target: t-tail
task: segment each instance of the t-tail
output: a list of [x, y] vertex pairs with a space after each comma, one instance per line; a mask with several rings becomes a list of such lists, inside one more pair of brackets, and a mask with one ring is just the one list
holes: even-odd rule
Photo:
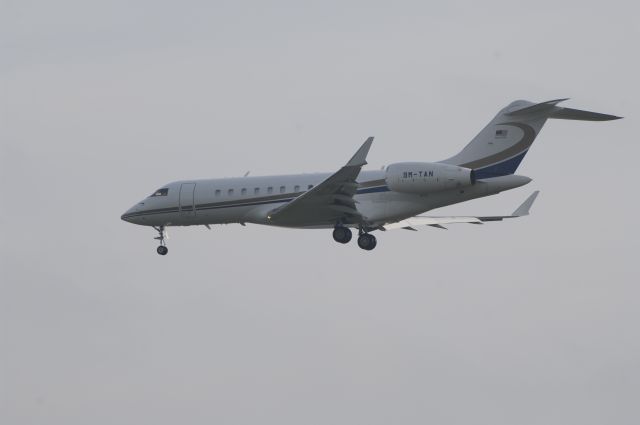
[[607, 121], [622, 118], [616, 116], [556, 106], [557, 104], [568, 99], [558, 99], [536, 104], [528, 101], [521, 100], [515, 101], [499, 112], [496, 116], [459, 154], [441, 162], [456, 165], [474, 170], [477, 179], [483, 179], [514, 174], [516, 170], [544, 125], [547, 119], [561, 119], [591, 121]]

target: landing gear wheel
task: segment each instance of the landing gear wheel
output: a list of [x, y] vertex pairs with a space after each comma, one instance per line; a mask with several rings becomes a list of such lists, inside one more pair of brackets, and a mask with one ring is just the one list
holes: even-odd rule
[[154, 226], [154, 228], [159, 234], [160, 235], [154, 238], [154, 239], [158, 240], [160, 244], [157, 249], [157, 253], [164, 256], [168, 253], [168, 249], [166, 246], [165, 238], [169, 238], [168, 237], [165, 231], [165, 227], [163, 226], [157, 226], [159, 227]]
[[376, 237], [372, 235], [367, 233], [362, 233], [358, 238], [358, 246], [362, 249], [369, 251], [374, 249], [376, 247], [377, 243]]
[[338, 226], [334, 228], [333, 235], [334, 240], [337, 242], [344, 244], [348, 243], [352, 238], [352, 234], [351, 229], [342, 226]]

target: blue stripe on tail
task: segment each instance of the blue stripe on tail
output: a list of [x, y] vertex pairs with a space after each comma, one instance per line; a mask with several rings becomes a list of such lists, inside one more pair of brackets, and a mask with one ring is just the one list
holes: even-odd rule
[[526, 154], [528, 150], [526, 150], [521, 153], [511, 158], [498, 163], [494, 164], [481, 168], [475, 169], [476, 177], [478, 179], [482, 179], [510, 175], [514, 174], [516, 170]]

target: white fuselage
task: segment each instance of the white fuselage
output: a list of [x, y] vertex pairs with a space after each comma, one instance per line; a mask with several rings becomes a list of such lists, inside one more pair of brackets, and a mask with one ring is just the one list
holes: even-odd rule
[[306, 174], [180, 181], [169, 184], [129, 209], [121, 218], [132, 223], [154, 227], [158, 234], [158, 254], [166, 256], [165, 227], [233, 223], [250, 223], [295, 228], [333, 228], [333, 240], [346, 245], [352, 238], [352, 227], [358, 230], [357, 246], [369, 252], [378, 245], [373, 230], [412, 229], [420, 225], [440, 227], [444, 224], [461, 223], [479, 223], [523, 216], [527, 214], [538, 193], [534, 192], [511, 215], [478, 217], [468, 216], [449, 217], [417, 216], [429, 210], [494, 194], [528, 184], [532, 179], [514, 174], [545, 123], [549, 118], [594, 121], [611, 121], [621, 117], [557, 106], [564, 98], [540, 103], [518, 100], [503, 108], [458, 154], [439, 162], [397, 162], [377, 171], [362, 171], [374, 138], [369, 137], [342, 167], [332, 173]]
[[[193, 180], [172, 182], [123, 213], [122, 219], [136, 224], [154, 226], [173, 226], [206, 225], [233, 223], [251, 223], [271, 225], [267, 214], [278, 207], [284, 205], [325, 180], [331, 173], [306, 174]], [[359, 172], [357, 181], [359, 185], [355, 199], [358, 211], [372, 224], [381, 224], [401, 220], [437, 208], [497, 193], [524, 185], [531, 181], [528, 177], [511, 175], [479, 180], [474, 185], [422, 194], [401, 193], [390, 190], [385, 179], [385, 170]], [[320, 222], [289, 227], [318, 228], [332, 228], [336, 223]]]

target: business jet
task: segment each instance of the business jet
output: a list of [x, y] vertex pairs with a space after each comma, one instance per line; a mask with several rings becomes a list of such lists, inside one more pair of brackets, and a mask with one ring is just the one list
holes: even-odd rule
[[434, 209], [498, 193], [528, 184], [531, 178], [514, 174], [548, 118], [591, 121], [606, 121], [622, 118], [616, 116], [557, 106], [564, 98], [540, 103], [518, 100], [503, 108], [476, 137], [456, 155], [438, 162], [402, 162], [392, 164], [381, 170], [362, 171], [374, 137], [368, 138], [345, 165], [333, 173], [300, 174], [176, 181], [163, 186], [125, 212], [120, 218], [131, 223], [153, 227], [158, 233], [157, 254], [167, 255], [166, 228], [172, 226], [210, 225], [236, 223], [243, 225], [247, 223], [303, 229], [333, 229], [333, 239], [342, 245], [351, 241], [353, 228], [358, 232], [357, 245], [364, 250], [371, 251], [377, 246], [377, 239], [371, 232], [398, 229], [416, 230], [420, 226], [443, 228], [448, 224], [465, 223], [479, 224], [527, 215], [538, 193], [534, 192], [510, 215], [486, 216], [426, 216], [421, 214]]

